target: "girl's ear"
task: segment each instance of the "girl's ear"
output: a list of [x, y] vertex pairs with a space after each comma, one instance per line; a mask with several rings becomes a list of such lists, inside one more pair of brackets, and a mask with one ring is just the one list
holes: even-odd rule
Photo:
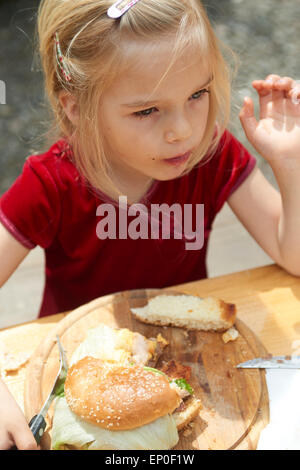
[[65, 91], [61, 91], [59, 95], [59, 99], [60, 103], [64, 110], [68, 118], [74, 126], [77, 126], [79, 118], [79, 112], [78, 105], [74, 96], [69, 93], [69, 92]]

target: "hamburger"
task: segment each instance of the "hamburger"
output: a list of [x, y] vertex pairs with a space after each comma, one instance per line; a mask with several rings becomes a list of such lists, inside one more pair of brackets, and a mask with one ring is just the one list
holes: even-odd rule
[[[179, 441], [179, 430], [183, 428], [198, 414], [201, 407], [200, 401], [194, 397], [194, 392], [186, 379], [190, 374], [190, 368], [171, 361], [159, 370], [149, 365], [157, 353], [155, 345], [167, 342], [162, 338], [149, 340], [141, 335], [143, 339], [139, 338], [139, 355], [132, 346], [135, 342], [123, 342], [124, 338], [131, 339], [135, 338], [134, 333], [126, 329], [114, 329], [101, 325], [100, 327], [90, 331], [87, 338], [74, 352], [63, 389], [56, 399], [51, 434], [52, 448], [58, 450], [76, 449], [81, 450], [162, 450], [174, 447]], [[105, 347], [105, 339], [109, 337], [114, 341], [113, 346]], [[147, 356], [141, 345], [147, 346]], [[96, 338], [101, 339], [96, 348]]]

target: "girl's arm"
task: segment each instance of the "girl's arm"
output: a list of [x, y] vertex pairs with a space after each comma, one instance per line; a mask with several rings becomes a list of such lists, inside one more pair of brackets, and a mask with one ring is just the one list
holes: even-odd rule
[[25, 247], [12, 236], [0, 222], [0, 258], [1, 262], [0, 267], [0, 286], [1, 288], [13, 273], [24, 258], [26, 257], [30, 250]]
[[248, 140], [271, 166], [277, 181], [280, 193], [266, 180], [260, 170], [256, 169], [232, 195], [228, 200], [229, 205], [251, 235], [274, 261], [295, 276], [300, 276], [300, 127], [300, 104], [294, 104], [291, 98], [294, 83], [292, 79], [271, 75], [266, 80], [253, 82], [253, 86], [258, 92], [260, 100], [260, 121], [255, 120], [253, 101], [249, 98], [245, 99], [244, 106], [240, 114], [240, 118]]
[[[37, 449], [37, 444], [29, 428], [24, 415], [22, 411], [10, 393], [4, 382], [0, 378], [0, 449], [8, 449], [14, 445], [21, 449]], [[0, 222], [0, 288], [5, 283], [28, 253], [30, 251], [17, 241], [4, 227]]]
[[279, 221], [282, 209], [282, 202], [280, 193], [268, 182], [261, 171], [256, 167], [240, 187], [229, 197], [227, 202], [237, 217], [247, 230], [267, 254], [279, 265], [283, 267], [284, 263], [281, 256], [278, 232]]

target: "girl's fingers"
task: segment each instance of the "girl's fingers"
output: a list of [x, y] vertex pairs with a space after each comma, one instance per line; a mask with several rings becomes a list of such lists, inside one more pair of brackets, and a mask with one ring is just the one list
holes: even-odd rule
[[286, 94], [290, 91], [293, 86], [294, 81], [289, 77], [280, 77], [282, 76], [272, 74], [272, 75], [267, 76], [265, 80], [257, 80], [253, 81], [252, 86], [256, 89], [260, 96], [265, 96], [273, 92], [282, 92]]
[[33, 435], [29, 429], [29, 433], [24, 432], [23, 428], [22, 430], [19, 434], [18, 432], [14, 437], [15, 444], [19, 450], [38, 450], [38, 447]]
[[243, 106], [241, 110], [239, 115], [241, 123], [244, 129], [245, 133], [250, 142], [257, 128], [258, 124], [254, 112], [254, 105], [252, 99], [248, 97], [247, 96], [244, 100]]
[[293, 80], [289, 77], [283, 77], [276, 81], [275, 80], [274, 87], [275, 89], [288, 91], [292, 88], [293, 84]]
[[18, 449], [27, 450], [32, 450], [38, 448], [34, 437], [29, 427], [25, 417], [21, 409], [14, 399], [6, 384], [0, 379], [0, 449], [5, 448], [10, 448], [15, 444]]
[[11, 448], [14, 444], [14, 442], [6, 432], [5, 430], [1, 429], [0, 430], [0, 450], [7, 450]]
[[259, 87], [260, 93], [258, 93], [262, 96], [264, 96], [270, 93], [274, 88], [275, 84], [279, 81], [281, 77], [279, 75], [271, 74], [272, 75], [268, 75], [264, 80], [259, 80]]
[[299, 105], [300, 103], [300, 83], [298, 84], [296, 84], [288, 93], [288, 97], [291, 98], [292, 103], [295, 105]]
[[37, 444], [33, 435], [26, 421], [24, 415], [18, 421], [14, 421], [13, 425], [11, 429], [11, 434], [15, 442], [15, 444], [19, 450], [37, 450], [38, 448]]
[[267, 76], [264, 81], [268, 82], [269, 83], [273, 83], [281, 78], [281, 76], [275, 74], [271, 74]]
[[253, 88], [256, 89], [256, 90], [261, 97], [263, 97], [269, 94], [270, 94], [270, 86], [266, 84], [264, 80], [255, 80], [257, 81], [253, 81], [252, 84]]

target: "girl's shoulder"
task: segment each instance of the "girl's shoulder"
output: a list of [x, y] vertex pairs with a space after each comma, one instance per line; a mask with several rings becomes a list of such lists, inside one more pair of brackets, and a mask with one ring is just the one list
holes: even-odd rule
[[71, 148], [67, 141], [62, 138], [50, 146], [50, 148], [41, 153], [30, 155], [26, 160], [26, 165], [42, 180], [46, 181], [50, 178], [58, 185], [62, 186], [66, 185], [68, 186], [73, 183], [77, 184], [80, 178], [80, 175], [73, 161], [73, 157]]
[[227, 129], [221, 137], [216, 149], [208, 158], [207, 162], [203, 166], [198, 169], [203, 171], [202, 175], [202, 179], [204, 186], [209, 193], [209, 198], [213, 203], [215, 210], [215, 214], [219, 211], [225, 202], [236, 189], [240, 186], [253, 170], [256, 165], [256, 159], [238, 139]]
[[255, 166], [256, 160], [255, 158], [248, 150], [230, 131], [226, 129], [220, 138], [216, 147], [211, 151], [206, 154], [194, 168], [198, 173], [197, 178], [200, 174], [206, 181], [210, 174], [215, 182], [216, 177], [226, 180], [235, 176], [248, 166], [252, 167]]
[[227, 128], [223, 133], [219, 139], [218, 144], [213, 152], [208, 152], [207, 156], [203, 159], [205, 160], [213, 166], [220, 165], [222, 161], [226, 161], [232, 163], [233, 159], [234, 160], [239, 158], [242, 151], [243, 154], [245, 149], [242, 144]]

